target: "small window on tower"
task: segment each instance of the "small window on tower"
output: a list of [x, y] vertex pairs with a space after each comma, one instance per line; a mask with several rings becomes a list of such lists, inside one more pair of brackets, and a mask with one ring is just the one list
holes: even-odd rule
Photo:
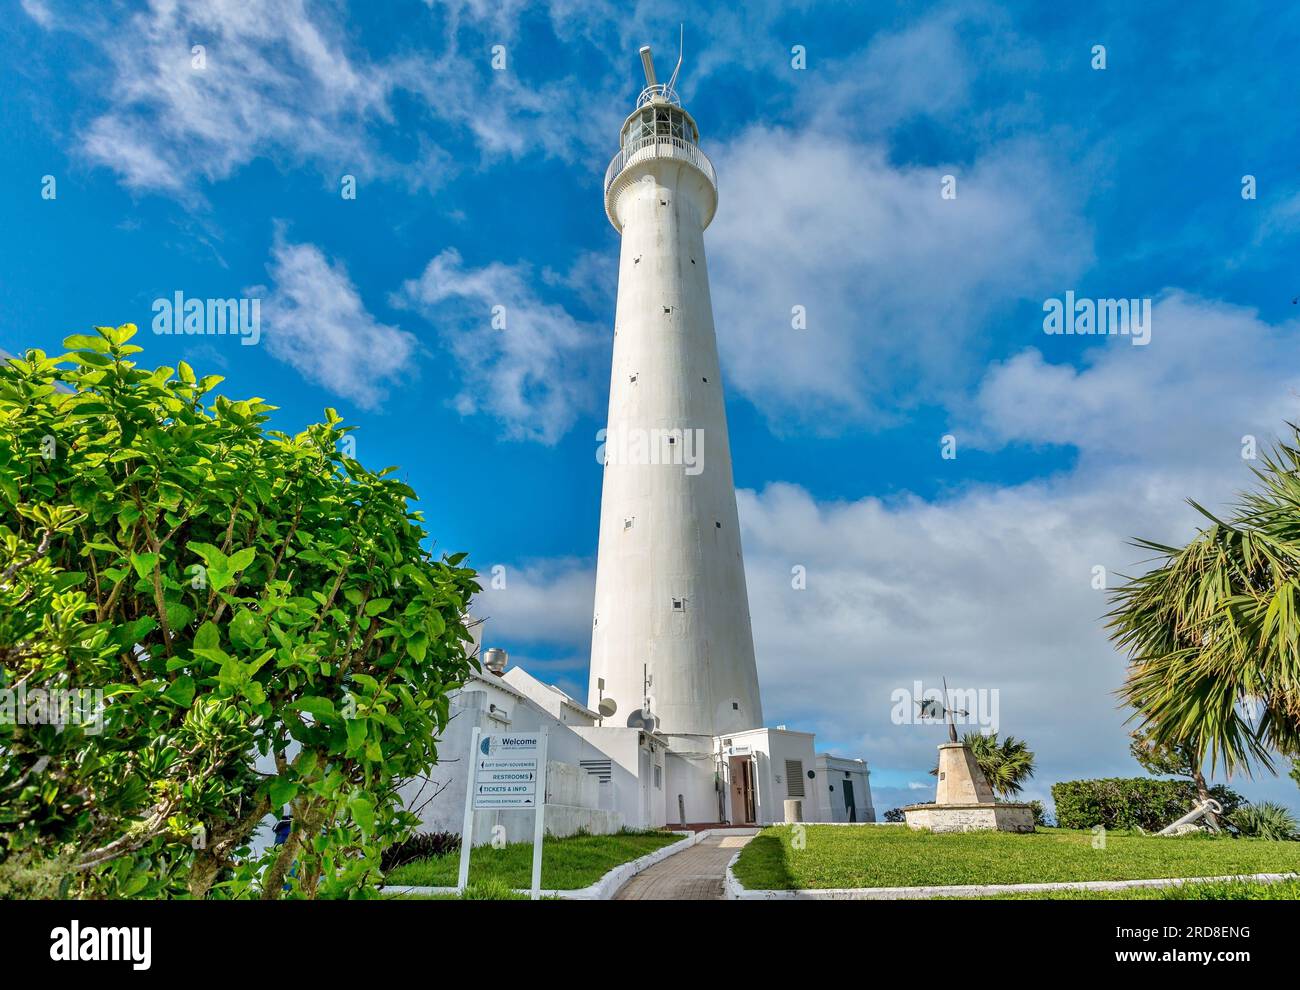
[[680, 611], [684, 609], [684, 599], [678, 598], [672, 598], [672, 609]]
[[636, 383], [638, 379], [638, 374], [632, 374], [629, 379], [631, 383]]
[[721, 529], [721, 525], [720, 521], [715, 521], [715, 528], [717, 529]]
[[625, 531], [633, 527], [634, 523], [634, 517], [626, 517], [624, 521], [624, 527]]
[[739, 711], [739, 706], [738, 702], [733, 701], [732, 703], [732, 707], [733, 711]]

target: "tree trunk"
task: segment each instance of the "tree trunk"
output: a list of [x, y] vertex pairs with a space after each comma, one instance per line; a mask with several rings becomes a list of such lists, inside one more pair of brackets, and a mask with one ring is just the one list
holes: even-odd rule
[[208, 850], [197, 850], [190, 871], [188, 882], [190, 896], [195, 899], [203, 899], [225, 864], [223, 860], [214, 855]]
[[[1212, 799], [1204, 777], [1199, 767], [1194, 767], [1192, 776], [1197, 794], [1198, 801], [1203, 803]], [[1217, 831], [1221, 827], [1218, 818], [1211, 812], [1207, 810], [1205, 819], [1211, 828]]]
[[280, 899], [284, 880], [301, 846], [304, 833], [301, 822], [295, 818], [290, 834], [284, 843], [279, 848], [279, 855], [263, 875], [261, 898], [265, 900]]
[[[281, 898], [284, 879], [303, 846], [313, 836], [318, 834], [325, 816], [320, 808], [304, 802], [304, 806], [300, 808], [294, 807], [293, 826], [291, 832], [285, 843], [280, 848], [280, 854], [264, 875], [261, 898], [267, 900]], [[314, 889], [313, 883], [309, 889]]]
[[192, 865], [188, 885], [191, 898], [203, 899], [223, 868], [230, 864], [230, 853], [251, 836], [261, 821], [270, 811], [269, 798], [263, 797], [243, 819], [234, 822], [226, 828], [213, 833], [206, 848], [197, 850]]

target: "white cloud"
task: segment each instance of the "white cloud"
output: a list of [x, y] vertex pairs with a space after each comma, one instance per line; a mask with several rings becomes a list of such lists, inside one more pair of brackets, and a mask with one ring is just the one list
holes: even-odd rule
[[575, 294], [589, 310], [608, 314], [608, 324], [613, 325], [614, 303], [617, 294], [618, 264], [617, 254], [609, 251], [588, 251], [578, 256], [567, 271], [558, 271], [548, 268], [542, 271], [542, 281], [549, 286], [559, 286]]
[[1257, 223], [1256, 232], [1252, 240], [1252, 252], [1243, 252], [1242, 260], [1246, 260], [1260, 245], [1276, 240], [1290, 239], [1300, 234], [1300, 191], [1291, 191], [1279, 193], [1263, 211]]
[[[121, 20], [78, 8], [71, 16], [55, 16], [47, 0], [23, 0], [29, 16], [44, 28], [71, 31], [102, 50], [94, 97], [107, 103], [82, 126], [82, 148], [91, 160], [115, 171], [126, 186], [196, 200], [202, 183], [223, 181], [255, 158], [266, 157], [285, 167], [309, 164], [333, 182], [344, 171], [367, 178], [397, 178], [413, 188], [433, 188], [468, 161], [462, 149], [449, 153], [463, 132], [486, 159], [543, 154], [598, 171], [612, 153], [617, 129], [639, 83], [635, 49], [646, 40], [657, 42], [661, 72], [666, 78], [678, 40], [660, 6], [640, 2], [631, 9], [601, 0], [552, 0], [542, 6], [557, 48], [585, 51], [582, 72], [552, 79], [518, 74], [536, 57], [535, 40], [521, 41], [521, 26], [535, 9], [520, 1], [426, 0], [427, 16], [412, 23], [398, 51], [380, 57], [365, 50], [345, 13], [301, 0], [155, 0]], [[772, 99], [791, 99], [805, 117], [828, 123], [836, 132], [867, 119], [882, 125], [912, 113], [954, 111], [965, 103], [973, 60], [983, 68], [1025, 56], [1028, 47], [1001, 22], [972, 38], [959, 32], [976, 15], [943, 11], [876, 38], [865, 51], [837, 63], [813, 55], [816, 72], [793, 73], [787, 64], [789, 3], [693, 11], [680, 87], [687, 97], [722, 69], [772, 76], [781, 71], [786, 90]], [[380, 136], [394, 132], [394, 106], [414, 96], [423, 117], [400, 158], [386, 152]], [[500, 72], [491, 65], [494, 45], [503, 45], [507, 65]], [[190, 47], [205, 45], [206, 67], [194, 69]]]
[[[349, 56], [341, 27], [329, 18], [309, 15], [301, 0], [268, 0], [259, 4], [213, 0], [183, 5], [158, 0], [102, 35], [82, 25], [105, 50], [112, 74], [107, 88], [108, 108], [88, 123], [84, 136], [85, 152], [95, 161], [116, 171], [128, 187], [182, 194], [197, 177], [217, 182], [257, 156], [334, 164], [337, 171], [380, 173], [388, 166], [369, 149], [365, 134], [368, 122], [389, 119], [386, 82], [363, 60]], [[202, 44], [201, 66], [191, 48]]]
[[[490, 67], [490, 43], [513, 40], [519, 8], [471, 2], [436, 4], [426, 23], [413, 24], [412, 41], [390, 56], [376, 59], [358, 45], [345, 18], [329, 6], [309, 5], [302, 0], [200, 0], [184, 4], [159, 0], [117, 22], [83, 10], [57, 19], [45, 3], [26, 0], [27, 13], [44, 28], [71, 30], [102, 49], [104, 76], [90, 105], [104, 106], [81, 126], [81, 149], [93, 162], [115, 171], [126, 187], [198, 201], [202, 184], [225, 180], [254, 159], [267, 158], [284, 167], [311, 166], [332, 183], [342, 174], [402, 180], [411, 188], [435, 188], [466, 161], [448, 150], [463, 132], [487, 158], [539, 153], [598, 166], [621, 118], [612, 80], [524, 80], [517, 75], [509, 48], [506, 72]], [[380, 137], [394, 133], [397, 96], [414, 96], [432, 126], [421, 126], [404, 157], [390, 155]], [[446, 29], [443, 45], [435, 49], [420, 46], [441, 13]], [[204, 46], [197, 66], [194, 45]]]
[[[1085, 199], [1066, 151], [1070, 142], [1040, 126], [1031, 138], [1013, 136], [1032, 111], [1013, 98], [982, 108], [971, 103], [981, 81], [1031, 76], [1042, 59], [1035, 45], [1017, 36], [1006, 14], [945, 8], [874, 36], [864, 49], [836, 61], [814, 52], [808, 71], [777, 73], [790, 84], [775, 91], [777, 99], [789, 99], [791, 127], [755, 124], [722, 144], [705, 147], [718, 166], [721, 195], [718, 215], [706, 237], [721, 352], [729, 384], [760, 408], [774, 428], [835, 433], [865, 423], [879, 426], [913, 405], [946, 402], [974, 385], [998, 324], [1021, 300], [1037, 298], [1083, 270], [1092, 259], [1092, 236], [1082, 214]], [[913, 126], [942, 133], [948, 140], [916, 140]], [[792, 308], [806, 310], [807, 330], [792, 328]], [[940, 196], [945, 175], [956, 180], [956, 199]], [[949, 161], [936, 148], [962, 147], [963, 160]]]
[[21, 5], [25, 13], [43, 28], [50, 29], [54, 23], [53, 14], [45, 0], [21, 0]]
[[1047, 363], [1035, 347], [990, 367], [977, 398], [976, 421], [983, 425], [978, 440], [988, 447], [1014, 441], [1079, 447], [1085, 468], [1114, 463], [1131, 464], [1135, 469], [1165, 467], [1221, 474], [1239, 463], [1243, 435], [1255, 435], [1262, 446], [1295, 415], [1300, 377], [1294, 366], [1297, 320], [1278, 328], [1261, 322], [1255, 311], [1170, 290], [1155, 300], [1149, 345], [1133, 347], [1127, 338], [1056, 337], [1081, 349], [1080, 366]]
[[[466, 267], [456, 249], [447, 249], [431, 260], [419, 278], [407, 281], [393, 299], [394, 305], [416, 309], [435, 325], [460, 368], [461, 389], [452, 402], [463, 415], [485, 413], [499, 419], [509, 437], [553, 444], [572, 426], [580, 413], [595, 411], [602, 369], [607, 369], [608, 335], [598, 326], [578, 321], [560, 306], [543, 302], [532, 289], [528, 267], [495, 262], [479, 268]], [[494, 319], [505, 324], [503, 328], [493, 326]]]
[[966, 104], [972, 75], [970, 42], [955, 33], [963, 17], [952, 9], [927, 16], [901, 29], [876, 35], [865, 49], [845, 59], [816, 65], [818, 83], [801, 86], [797, 102], [803, 113], [813, 119], [817, 129], [824, 131], [874, 129], [884, 128], [914, 114], [940, 114], [954, 110]]
[[503, 645], [508, 642], [567, 648], [582, 658], [583, 669], [588, 663], [595, 582], [592, 562], [574, 558], [555, 558], [543, 560], [496, 564], [479, 563], [481, 591], [472, 607], [472, 614], [485, 620], [487, 645]]
[[273, 286], [246, 290], [247, 295], [262, 296], [263, 339], [273, 355], [297, 368], [306, 378], [369, 409], [377, 406], [386, 394], [384, 383], [411, 373], [416, 337], [396, 327], [379, 322], [369, 313], [341, 262], [331, 262], [315, 244], [292, 244], [285, 239], [283, 229], [277, 228], [268, 270]]
[[903, 123], [927, 117], [945, 132], [984, 146], [1001, 141], [1006, 125], [1034, 118], [1033, 101], [1006, 100], [993, 104], [971, 100], [980, 82], [1001, 78], [1023, 84], [1045, 66], [1045, 59], [1036, 39], [1019, 34], [1012, 15], [988, 5], [963, 9], [950, 5], [923, 15], [892, 30], [879, 30], [862, 50], [838, 59], [815, 55], [815, 68], [797, 88], [795, 103], [800, 118], [811, 120], [813, 128], [822, 132], [877, 136]]
[[[885, 419], [906, 402], [932, 401], [970, 384], [978, 369], [979, 333], [1010, 302], [1055, 288], [1090, 258], [1089, 237], [1079, 216], [1061, 205], [1060, 178], [1046, 150], [1031, 142], [999, 146], [964, 168], [891, 165], [884, 145], [855, 143], [839, 136], [755, 127], [717, 153], [723, 204], [709, 233], [710, 265], [720, 346], [729, 382], [777, 422], [787, 419], [833, 431], [852, 421]], [[957, 176], [957, 199], [941, 199], [941, 177], [949, 172]], [[791, 329], [792, 306], [806, 307], [807, 330]], [[910, 397], [899, 400], [897, 382], [912, 383]]]
[[[1048, 363], [1029, 350], [988, 372], [969, 423], [994, 440], [1072, 445], [1079, 453], [1072, 471], [1010, 487], [976, 486], [951, 499], [930, 502], [912, 497], [820, 503], [800, 487], [780, 484], [740, 495], [749, 588], [765, 703], [811, 721], [827, 739], [854, 741], [877, 765], [918, 767], [931, 761], [936, 729], [890, 724], [889, 694], [919, 677], [929, 686], [945, 675], [953, 687], [999, 688], [1001, 731], [1028, 738], [1041, 760], [1037, 797], [1054, 779], [1134, 771], [1113, 692], [1123, 681], [1124, 659], [1113, 651], [1103, 625], [1108, 600], [1091, 585], [1095, 565], [1104, 566], [1109, 586], [1142, 569], [1148, 553], [1128, 545], [1133, 536], [1181, 543], [1204, 521], [1183, 500], [1191, 497], [1213, 509], [1253, 481], [1241, 454], [1241, 434], [1255, 431], [1262, 446], [1296, 414], [1295, 324], [1266, 325], [1250, 311], [1170, 291], [1155, 307], [1152, 344], [1139, 348], [1118, 337], [1090, 350], [1083, 371]], [[791, 589], [790, 567], [807, 567], [807, 590]], [[947, 469], [960, 478], [961, 454]]]
[[[1120, 501], [1106, 488], [1080, 491], [1064, 482], [974, 491], [951, 502], [930, 503], [917, 499], [820, 504], [798, 486], [776, 485], [740, 496], [751, 604], [765, 705], [814, 724], [825, 744], [848, 745], [880, 766], [928, 766], [940, 728], [891, 724], [892, 692], [919, 679], [932, 688], [945, 676], [952, 687], [999, 690], [1000, 729], [1029, 739], [1049, 767], [1089, 773], [1122, 746], [1123, 734], [1110, 692], [1120, 683], [1123, 662], [1110, 650], [1099, 622], [1107, 601], [1090, 583], [1093, 565], [1119, 568], [1133, 561], [1124, 544], [1129, 526], [1148, 532], [1150, 522], [1167, 514], [1168, 506]], [[807, 568], [806, 590], [790, 587], [793, 565]]]

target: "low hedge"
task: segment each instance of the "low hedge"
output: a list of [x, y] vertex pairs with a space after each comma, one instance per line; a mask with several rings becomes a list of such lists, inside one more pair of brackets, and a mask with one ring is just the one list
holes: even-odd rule
[[[1059, 782], [1053, 785], [1052, 790], [1058, 826], [1067, 829], [1086, 829], [1101, 825], [1108, 829], [1129, 829], [1160, 830], [1190, 811], [1197, 803], [1195, 785], [1189, 780], [1150, 778], [1108, 778]], [[1242, 796], [1221, 785], [1210, 788], [1210, 795], [1222, 805], [1226, 815], [1244, 804]]]
[[459, 851], [461, 843], [459, 834], [448, 832], [435, 832], [431, 833], [414, 833], [405, 840], [387, 847], [383, 852], [381, 858], [381, 870], [385, 873], [407, 863], [440, 856]]

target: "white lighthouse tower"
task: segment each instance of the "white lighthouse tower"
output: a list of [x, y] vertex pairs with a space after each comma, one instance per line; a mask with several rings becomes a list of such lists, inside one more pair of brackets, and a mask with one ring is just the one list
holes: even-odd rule
[[678, 71], [667, 84], [657, 83], [649, 47], [640, 50], [647, 84], [622, 128], [619, 149], [604, 180], [606, 215], [622, 237], [607, 431], [603, 451], [604, 469], [588, 706], [617, 711], [605, 723], [652, 728], [677, 740], [673, 748], [710, 747], [713, 737], [763, 726], [746, 588], [730, 451], [703, 236], [718, 206], [715, 169], [698, 147], [698, 128], [673, 89]]

